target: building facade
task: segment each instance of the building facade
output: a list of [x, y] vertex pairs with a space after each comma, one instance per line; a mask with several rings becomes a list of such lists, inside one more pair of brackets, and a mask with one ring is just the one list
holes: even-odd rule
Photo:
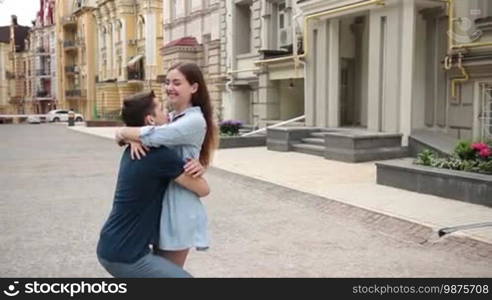
[[56, 109], [58, 104], [57, 91], [57, 40], [55, 24], [55, 0], [41, 0], [41, 6], [33, 25], [30, 35], [30, 50], [32, 54], [34, 63], [33, 76], [32, 74], [34, 88], [32, 100], [32, 105], [34, 109], [34, 113], [43, 114], [53, 109]]
[[476, 139], [490, 134], [490, 79], [492, 74], [491, 45], [492, 35], [490, 23], [492, 13], [490, 1], [421, 1], [417, 0], [353, 1], [328, 1], [310, 0], [299, 3], [304, 16], [307, 48], [306, 56], [302, 57], [306, 64], [306, 82], [305, 105], [307, 126], [325, 127], [354, 127], [374, 132], [403, 133], [403, 145], [408, 145], [408, 138], [414, 131], [427, 130], [451, 136], [457, 139]]
[[26, 38], [28, 34], [29, 27], [18, 25], [16, 16], [12, 16], [11, 26], [0, 27], [0, 104], [0, 113], [9, 114], [22, 114], [28, 111], [26, 100], [26, 79], [27, 71]]
[[93, 119], [97, 111], [96, 102], [96, 78], [97, 70], [96, 55], [97, 49], [96, 24], [94, 12], [96, 8], [96, 0], [76, 0], [72, 1], [57, 1], [57, 36], [59, 36], [58, 47], [58, 59], [60, 62], [58, 69], [58, 93], [62, 107], [73, 110], [82, 114], [89, 120]]
[[224, 44], [223, 52], [225, 71], [227, 75], [227, 80], [223, 103], [224, 119], [237, 119], [257, 127], [261, 127], [304, 116], [304, 66], [303, 61], [294, 58], [302, 51], [302, 23], [298, 21], [301, 16], [297, 1], [283, 0], [243, 0], [241, 1], [223, 1], [221, 33]]
[[218, 0], [188, 0], [184, 1], [168, 0], [163, 0], [164, 30], [164, 45], [161, 49], [161, 53], [164, 67], [164, 74], [174, 63], [186, 61], [193, 62], [199, 65], [202, 69], [209, 91], [212, 103], [217, 115], [221, 118], [222, 114], [222, 95], [225, 88], [225, 68], [221, 55], [223, 54], [222, 49], [224, 44], [221, 38], [221, 13], [225, 8], [223, 2]]
[[97, 0], [94, 13], [96, 17], [97, 52], [96, 57], [97, 66], [96, 99], [96, 117], [112, 118], [119, 116], [120, 109], [124, 98], [138, 91], [153, 89], [160, 98], [161, 95], [161, 85], [158, 81], [159, 75], [163, 75], [162, 61], [158, 58], [160, 46], [163, 42], [162, 29], [162, 0], [145, 1], [125, 0]]

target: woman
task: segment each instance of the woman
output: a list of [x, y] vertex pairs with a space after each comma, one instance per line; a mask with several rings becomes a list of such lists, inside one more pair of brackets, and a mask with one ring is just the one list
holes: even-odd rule
[[[148, 126], [139, 128], [125, 127], [118, 130], [117, 136], [127, 141], [140, 142], [147, 147], [158, 147], [164, 145], [176, 151], [181, 158], [186, 159], [199, 158], [200, 163], [205, 167], [209, 166], [213, 150], [217, 147], [217, 128], [213, 120], [213, 112], [207, 87], [200, 68], [194, 63], [178, 63], [170, 68], [166, 80], [166, 92], [168, 96], [168, 101], [174, 110], [171, 114], [171, 123], [161, 126]], [[175, 183], [171, 182], [163, 198], [160, 233], [160, 240], [154, 252], [183, 267], [190, 248], [194, 247], [198, 250], [206, 250], [209, 246], [207, 227], [207, 216], [205, 208], [197, 195]], [[141, 148], [132, 143], [132, 157], [138, 157], [146, 152]], [[195, 176], [201, 175], [203, 171], [193, 167], [196, 171]]]

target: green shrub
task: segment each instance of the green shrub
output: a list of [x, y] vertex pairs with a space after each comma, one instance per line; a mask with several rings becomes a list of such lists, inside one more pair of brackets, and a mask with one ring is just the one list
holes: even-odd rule
[[472, 143], [467, 141], [460, 141], [456, 146], [452, 155], [448, 157], [440, 157], [433, 151], [426, 149], [419, 153], [415, 162], [416, 164], [446, 169], [492, 174], [492, 152], [490, 142], [487, 143], [481, 142]]
[[235, 136], [239, 135], [239, 130], [242, 126], [242, 121], [228, 120], [220, 123], [220, 132], [222, 135], [229, 136]]

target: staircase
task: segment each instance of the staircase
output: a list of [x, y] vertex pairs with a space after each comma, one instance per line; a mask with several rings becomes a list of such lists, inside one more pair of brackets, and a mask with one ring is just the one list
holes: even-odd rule
[[349, 162], [361, 162], [399, 158], [407, 156], [407, 149], [401, 146], [401, 134], [379, 133], [372, 133], [359, 130], [342, 129], [324, 130], [320, 132], [310, 133], [308, 137], [296, 141], [291, 144], [293, 150], [297, 152], [320, 156], [328, 159]]

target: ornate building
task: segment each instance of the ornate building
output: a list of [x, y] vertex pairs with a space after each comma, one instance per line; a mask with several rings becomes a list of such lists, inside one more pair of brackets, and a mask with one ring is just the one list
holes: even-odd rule
[[63, 107], [68, 109], [72, 109], [83, 114], [87, 120], [93, 119], [97, 111], [96, 102], [96, 74], [97, 70], [96, 53], [97, 49], [96, 26], [95, 17], [93, 13], [96, 8], [96, 0], [73, 0], [69, 1], [57, 1], [57, 35], [60, 37], [58, 42], [59, 64], [58, 72], [61, 74], [58, 78], [58, 94]]
[[41, 6], [33, 25], [34, 25], [30, 34], [30, 50], [33, 57], [34, 67], [32, 76], [34, 89], [33, 93], [32, 104], [35, 112], [40, 114], [47, 113], [50, 109], [55, 109], [58, 103], [57, 92], [57, 74], [56, 70], [57, 66], [56, 44], [57, 40], [55, 26], [55, 0], [41, 0]]
[[162, 0], [145, 1], [125, 0], [97, 0], [94, 13], [96, 17], [97, 53], [96, 111], [98, 117], [110, 118], [118, 116], [124, 98], [133, 93], [152, 88], [160, 98], [161, 92], [161, 85], [158, 81], [159, 75], [164, 74], [162, 62], [158, 57], [159, 46], [163, 44], [162, 27]]
[[18, 25], [17, 18], [13, 15], [11, 25], [0, 27], [0, 113], [5, 114], [21, 114], [29, 112], [29, 104], [26, 100], [27, 90], [27, 84], [26, 80], [28, 69], [26, 49], [26, 38], [28, 34], [29, 27]]

